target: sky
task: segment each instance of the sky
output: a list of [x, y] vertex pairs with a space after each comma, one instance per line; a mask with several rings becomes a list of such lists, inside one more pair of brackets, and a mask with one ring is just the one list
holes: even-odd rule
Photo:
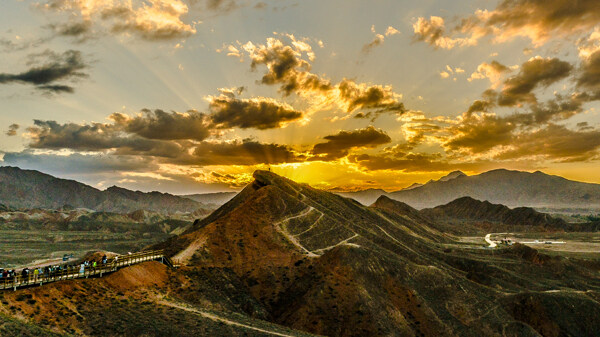
[[407, 1], [389, 0], [302, 0], [3, 0], [0, 5], [0, 165], [39, 170], [63, 178], [74, 179], [102, 189], [115, 185], [136, 190], [182, 194], [237, 190], [252, 180], [252, 171], [264, 168], [322, 189], [347, 190], [381, 188], [390, 191], [444, 176], [455, 169], [471, 175], [499, 168], [545, 172], [580, 181], [600, 183], [600, 3], [596, 0]]

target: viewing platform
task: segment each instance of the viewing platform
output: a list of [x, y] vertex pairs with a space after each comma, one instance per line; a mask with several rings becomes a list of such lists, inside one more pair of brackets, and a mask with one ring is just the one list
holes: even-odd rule
[[94, 267], [90, 266], [86, 266], [83, 272], [80, 272], [80, 264], [76, 265], [72, 268], [65, 269], [48, 273], [42, 273], [38, 275], [33, 275], [33, 268], [28, 276], [24, 276], [19, 273], [16, 275], [0, 279], [0, 291], [5, 290], [12, 290], [16, 291], [19, 288], [35, 286], [40, 286], [48, 283], [66, 280], [95, 277], [96, 276], [101, 277], [105, 274], [114, 272], [121, 268], [148, 261], [158, 261], [170, 267], [177, 267], [164, 253], [161, 249], [152, 251], [144, 251], [130, 254], [120, 255], [108, 260], [105, 264], [99, 263]]

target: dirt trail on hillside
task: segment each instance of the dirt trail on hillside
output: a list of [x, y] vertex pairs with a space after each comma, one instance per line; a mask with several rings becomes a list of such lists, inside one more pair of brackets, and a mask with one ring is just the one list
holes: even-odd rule
[[207, 238], [203, 236], [197, 238], [187, 247], [174, 256], [173, 256], [172, 260], [182, 264], [187, 264], [199, 248], [200, 249], [206, 242]]
[[162, 300], [157, 303], [163, 305], [164, 305], [195, 313], [212, 320], [224, 323], [230, 325], [244, 328], [276, 336], [289, 337], [294, 337], [296, 336], [283, 333], [272, 331], [267, 330], [242, 323], [236, 322], [229, 319], [218, 316], [214, 314], [192, 308], [180, 303]]

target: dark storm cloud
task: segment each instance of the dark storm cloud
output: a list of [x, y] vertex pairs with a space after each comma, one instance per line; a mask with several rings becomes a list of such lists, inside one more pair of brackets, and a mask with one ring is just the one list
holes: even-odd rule
[[463, 116], [459, 123], [445, 130], [452, 135], [444, 143], [445, 147], [451, 150], [467, 150], [472, 154], [486, 152], [497, 146], [512, 144], [515, 136], [520, 131], [545, 125], [555, 121], [565, 120], [583, 111], [583, 104], [589, 100], [588, 95], [574, 94], [568, 97], [558, 95], [553, 99], [543, 103], [530, 104], [528, 112], [516, 113], [501, 117], [494, 114], [484, 114], [480, 115], [472, 114], [470, 109]]
[[351, 149], [362, 148], [374, 148], [380, 145], [391, 142], [391, 139], [383, 130], [374, 128], [372, 125], [366, 128], [349, 131], [341, 131], [334, 135], [330, 135], [323, 138], [328, 142], [316, 144], [311, 151], [312, 154], [316, 155], [313, 160], [333, 160], [347, 156]]
[[583, 104], [589, 100], [586, 95], [578, 94], [573, 94], [569, 97], [565, 97], [557, 94], [555, 98], [544, 103], [538, 103], [530, 105], [530, 112], [516, 114], [507, 118], [510, 120], [525, 126], [545, 124], [552, 121], [556, 121], [565, 120], [583, 111]]
[[304, 161], [304, 156], [296, 154], [292, 149], [285, 145], [262, 143], [248, 139], [240, 141], [226, 142], [202, 142], [196, 145], [192, 154], [176, 159], [173, 163], [188, 165], [198, 165], [202, 166], [211, 165], [243, 165], [272, 164], [291, 163]]
[[425, 172], [438, 171], [443, 171], [455, 168], [456, 166], [440, 160], [440, 156], [427, 154], [410, 154], [401, 158], [395, 158], [379, 155], [371, 155], [363, 154], [361, 155], [352, 155], [348, 157], [350, 162], [355, 163], [364, 169], [372, 171], [381, 170], [401, 170], [407, 172], [412, 172], [421, 171]]
[[[565, 120], [578, 113], [582, 112], [584, 103], [593, 99], [587, 94], [573, 94], [567, 97], [557, 94], [554, 99], [543, 102], [538, 101], [533, 91], [537, 88], [546, 87], [571, 75], [573, 71], [572, 65], [556, 58], [547, 58], [535, 57], [523, 63], [518, 74], [505, 80], [502, 89], [498, 92], [492, 89], [486, 90], [482, 95], [483, 99], [474, 101], [460, 120], [458, 124], [451, 126], [446, 130], [452, 135], [444, 141], [444, 148], [451, 150], [466, 150], [471, 153], [482, 153], [490, 150], [497, 146], [509, 144], [515, 132], [521, 129], [544, 125], [553, 121]], [[501, 117], [489, 112], [496, 106], [518, 106], [527, 104], [528, 111]], [[475, 115], [479, 112], [484, 114]]]
[[[187, 165], [244, 165], [289, 163], [304, 161], [306, 156], [297, 153], [287, 145], [261, 143], [250, 139], [231, 141], [199, 141], [205, 136], [199, 137], [196, 130], [200, 133], [205, 131], [203, 122], [194, 126], [196, 114], [190, 121], [189, 115], [159, 111], [147, 112], [136, 117], [130, 118], [119, 114], [110, 116], [116, 122], [112, 124], [95, 123], [89, 124], [66, 123], [62, 125], [54, 121], [45, 121], [35, 120], [33, 126], [27, 129], [31, 139], [28, 149], [58, 150], [67, 149], [80, 152], [85, 151], [121, 156], [131, 156], [149, 158], [154, 158], [160, 163]], [[177, 126], [184, 122], [190, 123], [186, 128], [179, 130]]]
[[61, 81], [72, 80], [89, 76], [81, 71], [89, 66], [84, 62], [80, 51], [69, 50], [61, 54], [48, 51], [41, 54], [30, 55], [33, 60], [39, 60], [40, 57], [47, 59], [43, 64], [34, 66], [23, 72], [14, 74], [0, 73], [0, 84], [19, 83], [23, 83], [35, 85], [39, 89], [44, 91], [60, 93], [61, 92], [73, 92], [73, 87], [62, 84], [57, 84], [54, 82]]
[[453, 135], [443, 144], [447, 149], [454, 150], [467, 150], [471, 153], [480, 153], [485, 152], [501, 144], [509, 144], [513, 136], [513, 132], [517, 127], [515, 124], [494, 115], [471, 115], [465, 117], [459, 124], [448, 129]]
[[182, 145], [176, 142], [147, 139], [137, 136], [122, 134], [118, 128], [111, 124], [94, 123], [92, 124], [82, 124], [70, 123], [60, 124], [53, 121], [48, 121], [34, 120], [34, 126], [27, 129], [31, 136], [32, 141], [29, 145], [30, 148], [37, 149], [51, 149], [55, 150], [64, 149], [69, 149], [79, 151], [104, 151], [113, 150], [118, 154], [137, 154], [150, 156], [167, 157], [178, 157], [185, 149]]
[[587, 59], [583, 61], [577, 80], [577, 85], [580, 87], [590, 89], [600, 93], [600, 49], [590, 55]]
[[600, 147], [600, 130], [571, 130], [562, 125], [550, 124], [546, 127], [532, 132], [527, 132], [517, 135], [511, 143], [511, 149], [502, 152], [495, 157], [498, 159], [505, 159], [520, 158], [534, 156], [541, 156], [548, 159], [564, 162], [586, 161], [598, 156], [598, 150]]
[[254, 128], [261, 130], [267, 129], [280, 128], [283, 124], [300, 119], [303, 115], [301, 112], [294, 110], [291, 106], [280, 103], [272, 99], [265, 98], [245, 99], [241, 99], [225, 95], [209, 98], [209, 108], [211, 112], [210, 119], [218, 128], [229, 128], [238, 127], [243, 129]]
[[504, 82], [504, 86], [498, 98], [498, 104], [501, 106], [513, 106], [520, 103], [535, 102], [536, 98], [532, 91], [537, 87], [546, 87], [556, 82], [569, 76], [573, 68], [570, 63], [554, 58], [546, 58], [536, 57], [522, 64], [520, 71], [516, 76], [509, 78]]
[[195, 111], [189, 111], [185, 113], [171, 112], [166, 112], [160, 109], [152, 110], [145, 109], [138, 115], [133, 117], [120, 113], [114, 113], [110, 117], [118, 128], [122, 129], [127, 132], [141, 136], [148, 139], [175, 140], [188, 139], [201, 141], [207, 138], [211, 135], [211, 128], [205, 114]]
[[15, 136], [17, 135], [17, 131], [20, 127], [20, 125], [18, 124], [11, 124], [8, 128], [7, 132], [6, 130], [6, 135], [9, 136]]
[[467, 113], [480, 112], [487, 112], [492, 107], [496, 105], [492, 102], [484, 100], [475, 100], [469, 107], [467, 111]]
[[357, 85], [354, 81], [345, 79], [338, 85], [340, 93], [340, 97], [347, 105], [347, 110], [348, 112], [360, 109], [369, 110], [368, 114], [363, 114], [359, 117], [370, 117], [371, 113], [391, 112], [399, 114], [406, 112], [403, 103], [397, 101], [389, 89], [381, 86], [368, 86], [368, 87]]
[[[569, 96], [555, 95], [555, 98], [542, 103], [537, 102], [528, 106], [528, 111], [508, 115], [500, 117], [492, 113], [475, 114], [466, 112], [457, 124], [451, 126], [443, 131], [450, 134], [442, 144], [447, 150], [466, 152], [470, 154], [482, 154], [494, 149], [500, 153], [499, 158], [508, 159], [516, 158], [520, 155], [525, 156], [527, 144], [531, 145], [533, 154], [543, 155], [550, 159], [557, 160], [563, 155], [566, 161], [575, 158], [591, 158], [590, 149], [586, 150], [586, 144], [590, 144], [597, 132], [581, 133], [594, 128], [581, 128], [577, 131], [570, 130], [563, 126], [558, 126], [554, 123], [566, 120], [584, 111], [583, 105], [588, 102], [599, 98], [583, 93], [576, 93]], [[582, 140], [581, 147], [574, 146], [577, 139]], [[535, 137], [540, 137], [538, 145], [533, 142]]]

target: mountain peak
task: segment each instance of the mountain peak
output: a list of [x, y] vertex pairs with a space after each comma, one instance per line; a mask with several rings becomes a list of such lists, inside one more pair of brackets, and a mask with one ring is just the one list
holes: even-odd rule
[[466, 174], [459, 170], [456, 170], [441, 178], [437, 181], [447, 181], [461, 177], [466, 176], [467, 176]]
[[255, 179], [254, 183], [258, 188], [269, 185], [281, 185], [284, 181], [285, 178], [274, 173], [274, 172], [263, 170], [256, 170], [253, 174], [253, 178]]

